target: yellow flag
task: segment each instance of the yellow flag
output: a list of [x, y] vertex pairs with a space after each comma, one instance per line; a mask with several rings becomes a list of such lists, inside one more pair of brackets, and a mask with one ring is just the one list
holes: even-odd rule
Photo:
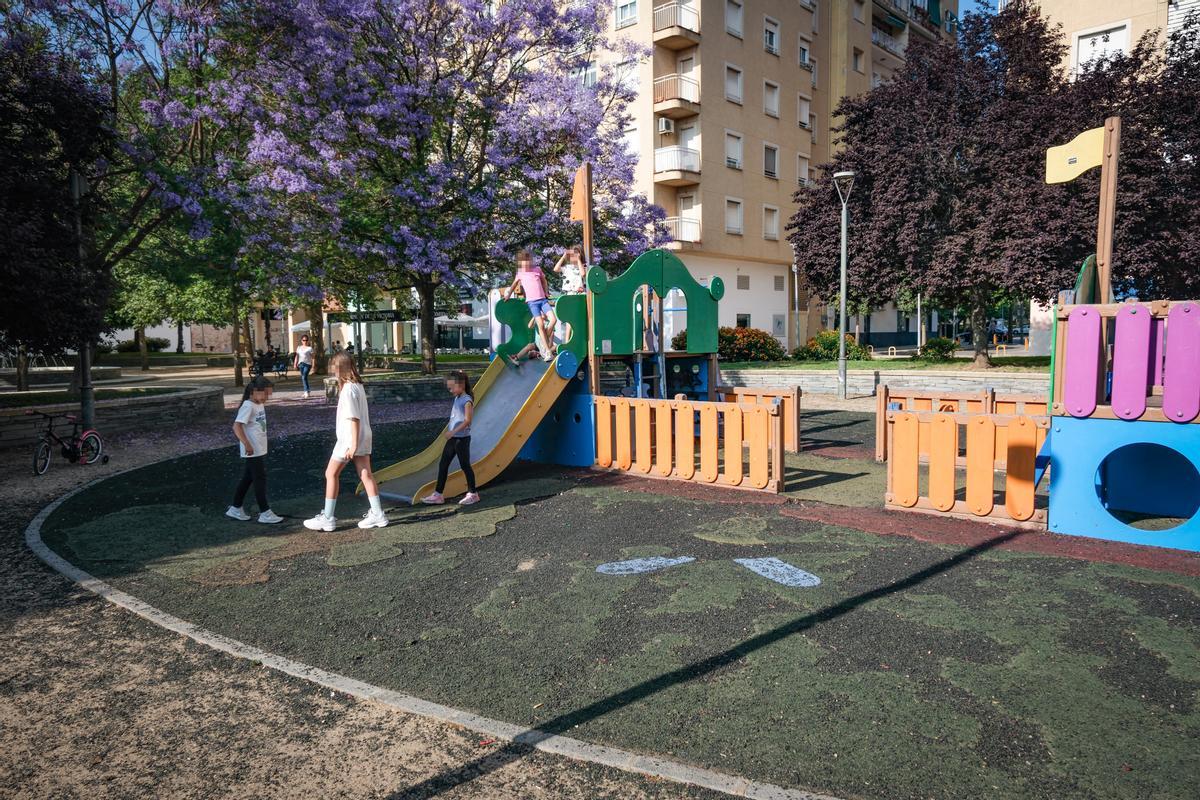
[[1103, 160], [1104, 138], [1104, 127], [1098, 127], [1081, 133], [1065, 145], [1048, 148], [1046, 152], [1046, 173], [1045, 182], [1049, 184], [1066, 182], [1074, 179], [1087, 170], [1101, 165]]

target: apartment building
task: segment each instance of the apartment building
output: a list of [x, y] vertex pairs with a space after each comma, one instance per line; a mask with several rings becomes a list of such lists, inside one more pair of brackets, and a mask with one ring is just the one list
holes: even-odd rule
[[667, 211], [675, 251], [699, 279], [719, 275], [727, 285], [720, 312], [720, 325], [763, 328], [790, 349], [824, 326], [824, 311], [794, 279], [792, 251], [784, 229], [794, 212], [793, 193], [809, 180], [812, 166], [829, 160], [832, 114], [842, 96], [864, 92], [899, 68], [910, 36], [954, 36], [958, 0], [617, 0], [614, 19], [617, 34], [652, 48], [653, 57], [627, 69], [638, 91], [626, 144], [639, 154], [635, 188]]
[[[1182, 24], [1189, 12], [1200, 12], [1200, 0], [1038, 0], [1042, 13], [1051, 23], [1060, 24], [1070, 48], [1065, 58], [1067, 67], [1073, 72], [1092, 60], [1114, 53], [1129, 53], [1145, 33], [1158, 30], [1160, 40], [1165, 46], [1165, 36]], [[1006, 0], [1000, 0], [998, 7], [1003, 10]]]

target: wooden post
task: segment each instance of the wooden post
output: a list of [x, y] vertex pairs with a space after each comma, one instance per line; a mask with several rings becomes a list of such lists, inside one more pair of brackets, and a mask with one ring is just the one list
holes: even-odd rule
[[1101, 165], [1101, 179], [1096, 251], [1097, 277], [1099, 285], [1099, 302], [1103, 304], [1112, 302], [1111, 280], [1112, 270], [1112, 250], [1115, 221], [1115, 213], [1121, 126], [1119, 116], [1105, 119], [1103, 139], [1103, 159]]

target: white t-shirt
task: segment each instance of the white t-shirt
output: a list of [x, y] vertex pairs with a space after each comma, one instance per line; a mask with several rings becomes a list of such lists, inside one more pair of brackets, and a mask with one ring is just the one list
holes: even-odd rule
[[343, 458], [353, 442], [351, 438], [351, 420], [355, 419], [359, 420], [359, 433], [354, 455], [370, 455], [372, 451], [372, 432], [370, 424], [366, 393], [362, 384], [351, 382], [345, 382], [340, 389], [336, 418], [336, 433], [337, 441], [334, 452], [334, 457]]
[[564, 293], [581, 293], [584, 288], [581, 268], [574, 264], [566, 263], [561, 267], [562, 281], [562, 289]]
[[244, 443], [239, 439], [239, 448], [241, 457], [258, 457], [266, 455], [268, 448], [267, 426], [264, 406], [249, 399], [243, 401], [236, 416], [235, 421], [243, 424], [246, 437], [250, 442], [254, 452], [251, 456], [247, 456]]
[[296, 348], [296, 355], [299, 365], [307, 364], [311, 365], [313, 362], [313, 349], [311, 346], [301, 345]]

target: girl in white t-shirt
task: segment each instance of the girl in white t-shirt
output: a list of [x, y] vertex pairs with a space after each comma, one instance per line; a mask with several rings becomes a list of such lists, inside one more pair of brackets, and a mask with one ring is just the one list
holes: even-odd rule
[[309, 375], [314, 365], [314, 351], [310, 345], [308, 335], [302, 335], [300, 344], [295, 351], [294, 366], [299, 372], [303, 388], [303, 398], [308, 399], [310, 395]]
[[365, 389], [350, 354], [344, 351], [335, 354], [330, 360], [330, 371], [338, 379], [339, 399], [336, 415], [336, 443], [325, 473], [325, 503], [323, 511], [303, 524], [310, 530], [333, 531], [336, 525], [335, 510], [341, 472], [347, 463], [352, 461], [368, 497], [370, 509], [358, 524], [360, 528], [385, 527], [390, 523], [382, 509], [378, 486], [371, 467], [372, 433]]
[[260, 512], [258, 522], [268, 524], [280, 523], [283, 519], [271, 510], [267, 498], [267, 482], [265, 462], [268, 446], [265, 404], [271, 394], [273, 383], [264, 377], [260, 376], [251, 380], [245, 388], [243, 399], [233, 425], [233, 431], [240, 444], [240, 453], [244, 466], [243, 474], [235, 490], [232, 505], [226, 510], [226, 516], [246, 522], [251, 518], [244, 510], [244, 500], [249, 489], [253, 484]]

